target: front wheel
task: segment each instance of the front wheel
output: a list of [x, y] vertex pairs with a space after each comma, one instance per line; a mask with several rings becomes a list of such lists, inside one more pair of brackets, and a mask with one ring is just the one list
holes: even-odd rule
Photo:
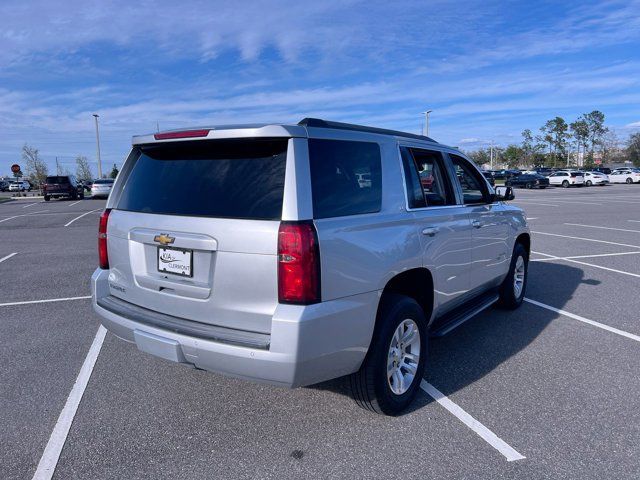
[[348, 381], [352, 396], [360, 407], [380, 414], [396, 415], [402, 412], [413, 400], [420, 386], [424, 371], [427, 354], [427, 323], [423, 310], [415, 300], [406, 296], [394, 294], [386, 294], [382, 299], [376, 327], [369, 351], [359, 371], [349, 376]]
[[566, 180], [562, 182], [562, 187], [564, 188], [568, 188], [570, 185], [568, 181]]
[[626, 181], [627, 184], [632, 184], [633, 182], [632, 178], [627, 178]]
[[586, 182], [586, 186], [589, 187], [590, 187], [594, 184], [591, 183], [593, 182], [589, 180], [589, 181]]
[[44, 201], [48, 202], [49, 200], [50, 202], [51, 197], [47, 195], [44, 195]]
[[529, 260], [527, 251], [521, 243], [517, 243], [514, 248], [508, 273], [500, 288], [499, 295], [499, 304], [506, 309], [514, 309], [520, 306], [524, 298], [527, 283], [528, 265]]
[[528, 183], [524, 186], [528, 189], [532, 189], [533, 188], [533, 184], [532, 183]]

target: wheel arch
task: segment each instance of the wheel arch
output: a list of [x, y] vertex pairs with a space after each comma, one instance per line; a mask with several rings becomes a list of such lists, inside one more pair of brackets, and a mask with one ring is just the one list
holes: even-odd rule
[[403, 295], [414, 299], [421, 307], [428, 322], [430, 321], [434, 307], [434, 283], [432, 274], [427, 268], [419, 267], [400, 272], [388, 280], [382, 292], [378, 306], [376, 318], [376, 328], [380, 319], [380, 313], [385, 299], [391, 294]]

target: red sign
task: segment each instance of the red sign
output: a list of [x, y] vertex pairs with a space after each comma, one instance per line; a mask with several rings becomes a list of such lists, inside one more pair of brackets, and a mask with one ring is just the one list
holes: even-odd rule
[[600, 165], [602, 162], [602, 160], [598, 159], [597, 158], [594, 162], [595, 164]]
[[11, 166], [11, 170], [13, 173], [17, 173], [21, 171], [21, 169], [19, 165], [18, 164], [14, 164]]

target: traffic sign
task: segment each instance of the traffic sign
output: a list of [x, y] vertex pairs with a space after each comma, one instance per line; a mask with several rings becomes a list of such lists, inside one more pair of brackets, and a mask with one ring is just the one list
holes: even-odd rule
[[11, 171], [14, 173], [20, 172], [21, 170], [20, 166], [17, 164], [13, 164], [11, 167]]

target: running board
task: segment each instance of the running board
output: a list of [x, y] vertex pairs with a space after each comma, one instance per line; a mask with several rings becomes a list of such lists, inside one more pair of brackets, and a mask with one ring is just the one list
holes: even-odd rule
[[478, 299], [460, 307], [447, 314], [440, 319], [438, 323], [442, 323], [437, 329], [431, 332], [431, 337], [443, 337], [458, 327], [495, 303], [500, 297], [496, 294], [492, 292], [489, 294], [485, 294]]

